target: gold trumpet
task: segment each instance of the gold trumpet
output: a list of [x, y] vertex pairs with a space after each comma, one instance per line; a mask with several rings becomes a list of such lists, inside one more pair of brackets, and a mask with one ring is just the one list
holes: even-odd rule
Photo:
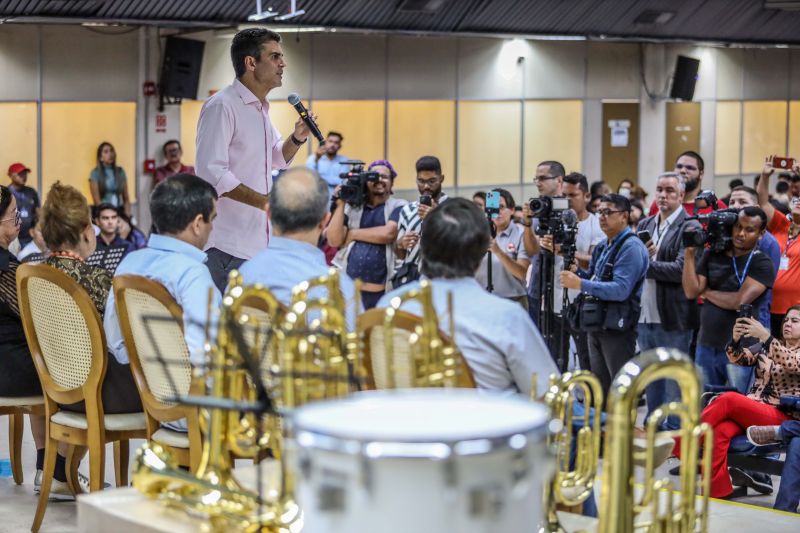
[[[601, 424], [601, 414], [603, 402], [602, 386], [595, 375], [587, 371], [567, 372], [560, 376], [552, 375], [544, 399], [550, 408], [554, 419], [563, 421], [561, 431], [551, 434], [551, 443], [556, 451], [557, 469], [552, 481], [546, 487], [544, 506], [547, 514], [545, 523], [539, 531], [549, 533], [560, 533], [564, 531], [556, 513], [557, 505], [578, 506], [591, 497], [598, 467], [602, 429]], [[584, 413], [578, 417], [582, 423], [580, 428], [573, 436], [574, 408], [577, 397], [576, 391], [581, 391], [584, 401]], [[573, 445], [575, 448], [574, 463], [571, 462]]]
[[[653, 533], [671, 531], [684, 533], [707, 530], [711, 456], [713, 438], [711, 426], [700, 421], [701, 380], [693, 362], [678, 350], [658, 348], [644, 353], [625, 364], [612, 383], [608, 399], [608, 425], [605, 443], [605, 471], [602, 483], [599, 528], [599, 533], [630, 533], [641, 530]], [[648, 385], [658, 379], [674, 379], [681, 389], [682, 403], [672, 402], [655, 410], [649, 418], [647, 428], [647, 455], [645, 459], [644, 490], [638, 500], [634, 494], [634, 469], [633, 430], [637, 412], [638, 399]], [[657, 427], [662, 418], [669, 415], [679, 416], [681, 427], [678, 431], [659, 432], [659, 436], [679, 436], [681, 440], [681, 478], [679, 491], [673, 492], [675, 488], [669, 479], [655, 479], [655, 461], [652, 453], [655, 448]], [[702, 459], [702, 473], [701, 508], [698, 512], [696, 503], [699, 451], [702, 440], [706, 442]]]
[[[400, 386], [423, 387], [474, 387], [471, 374], [454, 342], [455, 334], [455, 325], [453, 319], [453, 302], [452, 293], [448, 293], [449, 339], [444, 338], [440, 333], [437, 313], [433, 301], [431, 281], [423, 280], [418, 287], [392, 299], [384, 312], [382, 328], [385, 372], [385, 383], [375, 382], [381, 388], [396, 388]], [[395, 344], [397, 325], [402, 322], [409, 323], [412, 330], [407, 342], [400, 345], [402, 349], [408, 348], [408, 353], [400, 354]], [[422, 308], [421, 321], [399, 310], [402, 305], [412, 301], [418, 302]], [[407, 370], [410, 375], [410, 383], [398, 383], [396, 378]], [[376, 366], [377, 359], [373, 354], [372, 359], [373, 368]]]

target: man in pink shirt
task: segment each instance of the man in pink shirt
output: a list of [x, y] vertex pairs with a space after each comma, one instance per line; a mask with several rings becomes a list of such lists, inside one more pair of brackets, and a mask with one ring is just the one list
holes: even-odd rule
[[285, 142], [270, 121], [267, 95], [270, 90], [281, 86], [285, 63], [279, 34], [263, 28], [248, 28], [234, 35], [231, 47], [231, 57], [236, 76], [232, 84], [208, 99], [202, 108], [198, 125], [196, 167], [197, 175], [212, 184], [218, 193], [217, 218], [206, 247], [208, 268], [216, 285], [223, 291], [227, 283], [227, 274], [266, 247], [269, 237], [266, 207], [272, 184], [272, 168], [283, 169], [287, 167], [300, 147], [307, 141], [309, 130], [300, 118]]

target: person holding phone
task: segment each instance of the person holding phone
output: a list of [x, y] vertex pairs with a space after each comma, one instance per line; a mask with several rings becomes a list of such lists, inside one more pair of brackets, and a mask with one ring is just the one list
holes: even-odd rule
[[[725, 348], [727, 360], [732, 364], [755, 367], [755, 382], [746, 395], [739, 392], [726, 392], [713, 399], [702, 412], [701, 419], [712, 426], [714, 439], [712, 457], [711, 485], [710, 496], [714, 498], [725, 498], [733, 492], [733, 482], [738, 482], [733, 472], [729, 473], [727, 465], [727, 453], [732, 438], [745, 433], [745, 428], [752, 425], [777, 425], [800, 415], [796, 410], [791, 416], [779, 408], [781, 395], [800, 395], [800, 306], [796, 305], [787, 310], [782, 330], [784, 341], [778, 340], [754, 318], [737, 318], [732, 328], [732, 339]], [[742, 339], [750, 336], [760, 342], [754, 346], [745, 347]], [[679, 454], [679, 442], [675, 453]]]
[[[489, 249], [492, 263], [492, 279], [493, 293], [499, 296], [516, 301], [528, 309], [525, 280], [530, 261], [523, 242], [523, 229], [511, 219], [516, 202], [510, 192], [504, 189], [497, 188], [492, 190], [487, 196], [486, 206], [488, 211], [490, 204], [489, 196], [493, 193], [499, 193], [499, 207], [497, 215], [492, 221], [496, 232], [491, 240]], [[489, 283], [488, 272], [488, 256], [485, 256], [476, 274], [476, 278], [482, 286], [487, 287]]]
[[[655, 199], [660, 212], [639, 222], [637, 235], [646, 246], [650, 260], [643, 287], [641, 303], [642, 309], [638, 327], [638, 344], [642, 351], [660, 347], [672, 347], [689, 354], [693, 330], [699, 319], [698, 301], [686, 298], [682, 285], [682, 274], [685, 250], [681, 236], [686, 228], [700, 229], [700, 224], [695, 220], [686, 220], [688, 216], [682, 206], [685, 190], [685, 182], [681, 174], [670, 172], [658, 176]], [[658, 380], [647, 387], [646, 394], [648, 415], [663, 404], [680, 400], [680, 391], [674, 380]], [[662, 429], [677, 429], [679, 425], [678, 417], [670, 416], [662, 424]]]
[[419, 245], [422, 223], [431, 210], [448, 199], [442, 188], [444, 177], [438, 157], [428, 155], [418, 159], [416, 163], [416, 182], [419, 194], [419, 199], [406, 205], [400, 213], [397, 237], [395, 244], [395, 254], [398, 259], [393, 280], [393, 286], [398, 287], [419, 278], [420, 249]]

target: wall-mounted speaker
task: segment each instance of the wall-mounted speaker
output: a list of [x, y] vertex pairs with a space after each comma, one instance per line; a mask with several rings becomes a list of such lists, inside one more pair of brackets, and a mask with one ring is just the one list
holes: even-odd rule
[[196, 99], [205, 43], [201, 41], [172, 37], [167, 37], [161, 74], [161, 94], [166, 97]]
[[674, 72], [672, 85], [670, 94], [670, 98], [688, 101], [692, 100], [698, 75], [700, 60], [686, 56], [678, 55], [677, 60], [676, 67]]

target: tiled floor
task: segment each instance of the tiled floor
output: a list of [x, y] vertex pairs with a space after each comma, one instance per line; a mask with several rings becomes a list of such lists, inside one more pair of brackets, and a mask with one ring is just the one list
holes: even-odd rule
[[[16, 486], [11, 478], [0, 478], [0, 533], [14, 533], [29, 531], [38, 501], [33, 492], [33, 482], [35, 463], [35, 454], [32, 440], [29, 432], [26, 428], [23, 447], [23, 456], [25, 483], [21, 486]], [[71, 533], [76, 531], [76, 504], [71, 501], [50, 501], [41, 529], [42, 533]], [[7, 421], [6, 417], [0, 417], [0, 458], [8, 458]], [[737, 501], [747, 504], [768, 507], [772, 506], [774, 496], [751, 496]], [[112, 446], [107, 447], [106, 471], [105, 478], [107, 482], [114, 482]], [[670, 460], [659, 469], [658, 474], [665, 475], [667, 470], [676, 464], [675, 460]], [[130, 448], [132, 454], [142, 441], [133, 441]], [[798, 526], [790, 530], [794, 532], [800, 531], [800, 518], [798, 518]], [[780, 478], [773, 478], [776, 492]], [[770, 527], [770, 533], [783, 533]], [[86, 474], [86, 463], [81, 468]], [[674, 478], [677, 485], [679, 479]]]

